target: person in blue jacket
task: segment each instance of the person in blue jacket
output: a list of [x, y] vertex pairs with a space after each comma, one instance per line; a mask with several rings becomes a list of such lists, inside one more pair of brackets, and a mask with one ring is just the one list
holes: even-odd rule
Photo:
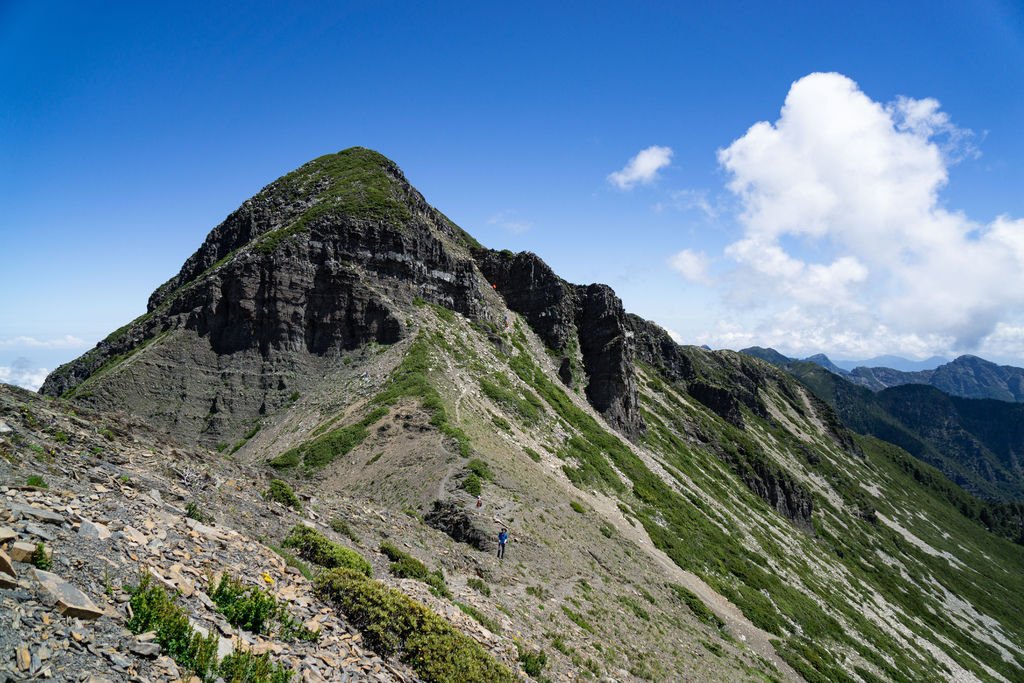
[[509, 535], [507, 529], [503, 527], [500, 532], [498, 536], [498, 543], [499, 545], [497, 555], [500, 560], [504, 557], [505, 548], [509, 538]]

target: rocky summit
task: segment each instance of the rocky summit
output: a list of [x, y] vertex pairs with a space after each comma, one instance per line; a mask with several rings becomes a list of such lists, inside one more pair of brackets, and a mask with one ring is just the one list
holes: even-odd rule
[[[833, 408], [793, 376], [751, 355], [677, 345], [659, 326], [627, 312], [608, 286], [568, 284], [534, 254], [488, 250], [425, 201], [393, 162], [370, 150], [355, 148], [316, 159], [270, 184], [223, 221], [171, 279], [150, 296], [148, 311], [48, 377], [40, 396], [0, 387], [0, 599], [14, 626], [0, 633], [0, 668], [11, 679], [334, 681], [1016, 681], [1024, 679], [1024, 548], [991, 533], [969, 513], [971, 496], [895, 444], [849, 431]], [[511, 537], [499, 560], [497, 536], [504, 527]]]

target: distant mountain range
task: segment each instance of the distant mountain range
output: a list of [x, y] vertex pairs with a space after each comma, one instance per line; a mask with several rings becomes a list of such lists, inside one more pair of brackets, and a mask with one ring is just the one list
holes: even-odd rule
[[858, 372], [876, 372], [886, 379], [899, 375], [930, 376], [933, 381], [965, 391], [981, 392], [979, 385], [968, 386], [963, 377], [989, 379], [988, 387], [998, 386], [991, 378], [992, 368], [1021, 371], [1017, 368], [1003, 368], [971, 356], [964, 356], [931, 372], [905, 373], [889, 369], [857, 368], [853, 373], [837, 372], [833, 363], [821, 354], [802, 360], [788, 359], [772, 349], [756, 349], [743, 351], [787, 370], [836, 411], [845, 425], [852, 430], [891, 442], [942, 471], [946, 476], [976, 496], [993, 501], [1024, 501], [1024, 406], [1020, 402], [962, 397], [923, 382], [906, 382], [876, 389], [858, 384]]
[[[877, 392], [887, 388], [911, 384], [930, 385], [949, 395], [966, 398], [987, 399], [1019, 403], [1024, 401], [1024, 369], [1012, 366], [999, 365], [972, 355], [965, 355], [930, 369], [906, 370], [893, 367], [862, 365], [850, 368], [851, 361], [832, 362], [825, 354], [817, 354], [801, 360], [817, 365], [845, 378], [851, 382]], [[786, 357], [772, 348], [751, 347], [741, 352], [783, 367], [799, 359]], [[911, 361], [895, 356], [881, 356], [864, 363], [885, 359], [893, 360], [905, 368], [915, 365], [924, 366], [941, 359], [937, 357], [918, 362]]]
[[858, 367], [873, 368], [883, 367], [908, 372], [927, 370], [932, 370], [943, 364], [948, 363], [950, 359], [940, 356], [933, 356], [923, 360], [916, 361], [894, 355], [882, 355], [863, 360], [837, 360], [833, 361], [838, 367], [848, 371]]

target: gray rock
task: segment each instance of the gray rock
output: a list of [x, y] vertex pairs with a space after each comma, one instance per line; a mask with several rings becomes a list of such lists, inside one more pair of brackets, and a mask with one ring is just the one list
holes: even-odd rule
[[55, 574], [37, 569], [33, 569], [34, 575], [46, 593], [55, 601], [58, 612], [63, 615], [83, 619], [96, 619], [103, 615], [104, 611], [98, 607], [82, 592]]
[[24, 518], [30, 518], [50, 524], [61, 525], [66, 521], [64, 516], [52, 511], [32, 506], [12, 502], [7, 504], [10, 510]]
[[102, 524], [83, 519], [79, 529], [79, 535], [88, 538], [103, 540], [110, 538], [111, 533], [107, 527]]
[[152, 642], [140, 642], [136, 641], [129, 645], [129, 650], [137, 655], [149, 658], [154, 658], [159, 656], [161, 652], [161, 647], [159, 644]]

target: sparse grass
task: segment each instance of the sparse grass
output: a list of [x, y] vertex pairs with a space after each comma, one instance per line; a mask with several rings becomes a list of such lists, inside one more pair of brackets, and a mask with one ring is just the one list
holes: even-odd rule
[[26, 480], [26, 485], [44, 489], [49, 489], [48, 485], [42, 476], [38, 475], [29, 475]]
[[268, 547], [284, 559], [287, 566], [292, 567], [298, 570], [308, 581], [313, 579], [313, 574], [309, 567], [292, 553], [280, 546], [269, 543], [265, 543]]
[[497, 622], [481, 612], [473, 606], [457, 601], [453, 601], [456, 606], [463, 612], [475, 620], [487, 629], [493, 633], [501, 633], [503, 629]]
[[482, 580], [475, 577], [470, 577], [467, 581], [467, 585], [483, 595], [487, 596], [491, 596], [491, 588]]
[[505, 375], [495, 373], [487, 377], [480, 377], [478, 381], [482, 391], [490, 400], [508, 412], [518, 414], [529, 426], [538, 423], [544, 412], [543, 402], [530, 390], [521, 390], [513, 385]]
[[569, 503], [572, 510], [579, 514], [585, 514], [586, 510], [584, 506], [580, 503], [574, 500]]
[[523, 447], [523, 451], [528, 455], [529, 458], [535, 462], [540, 462], [542, 458], [540, 454], [536, 451], [528, 447]]
[[339, 517], [335, 517], [330, 520], [329, 525], [333, 531], [349, 538], [354, 541], [358, 541], [358, 539], [346, 521]]
[[355, 572], [344, 570], [332, 570], [317, 578], [316, 593], [341, 610], [362, 633], [366, 644], [383, 657], [396, 655], [426, 681], [438, 683], [512, 683], [517, 679], [504, 665], [498, 662], [475, 641], [454, 629], [449, 623], [403, 593], [386, 587]]
[[708, 609], [701, 599], [691, 591], [680, 585], [669, 582], [668, 586], [687, 607], [693, 615], [703, 622], [717, 629], [725, 628], [725, 624], [715, 613]]
[[372, 565], [357, 552], [340, 544], [333, 542], [314, 529], [303, 525], [296, 525], [282, 544], [285, 547], [295, 549], [300, 557], [308, 561], [326, 568], [346, 568], [360, 573], [366, 576], [372, 576]]
[[298, 497], [287, 483], [279, 479], [273, 479], [265, 493], [267, 499], [278, 502], [293, 509], [297, 512], [302, 512], [302, 507], [301, 502]]
[[595, 629], [582, 615], [563, 605], [562, 605], [561, 609], [571, 621], [581, 628], [581, 629], [590, 634], [595, 634]]

